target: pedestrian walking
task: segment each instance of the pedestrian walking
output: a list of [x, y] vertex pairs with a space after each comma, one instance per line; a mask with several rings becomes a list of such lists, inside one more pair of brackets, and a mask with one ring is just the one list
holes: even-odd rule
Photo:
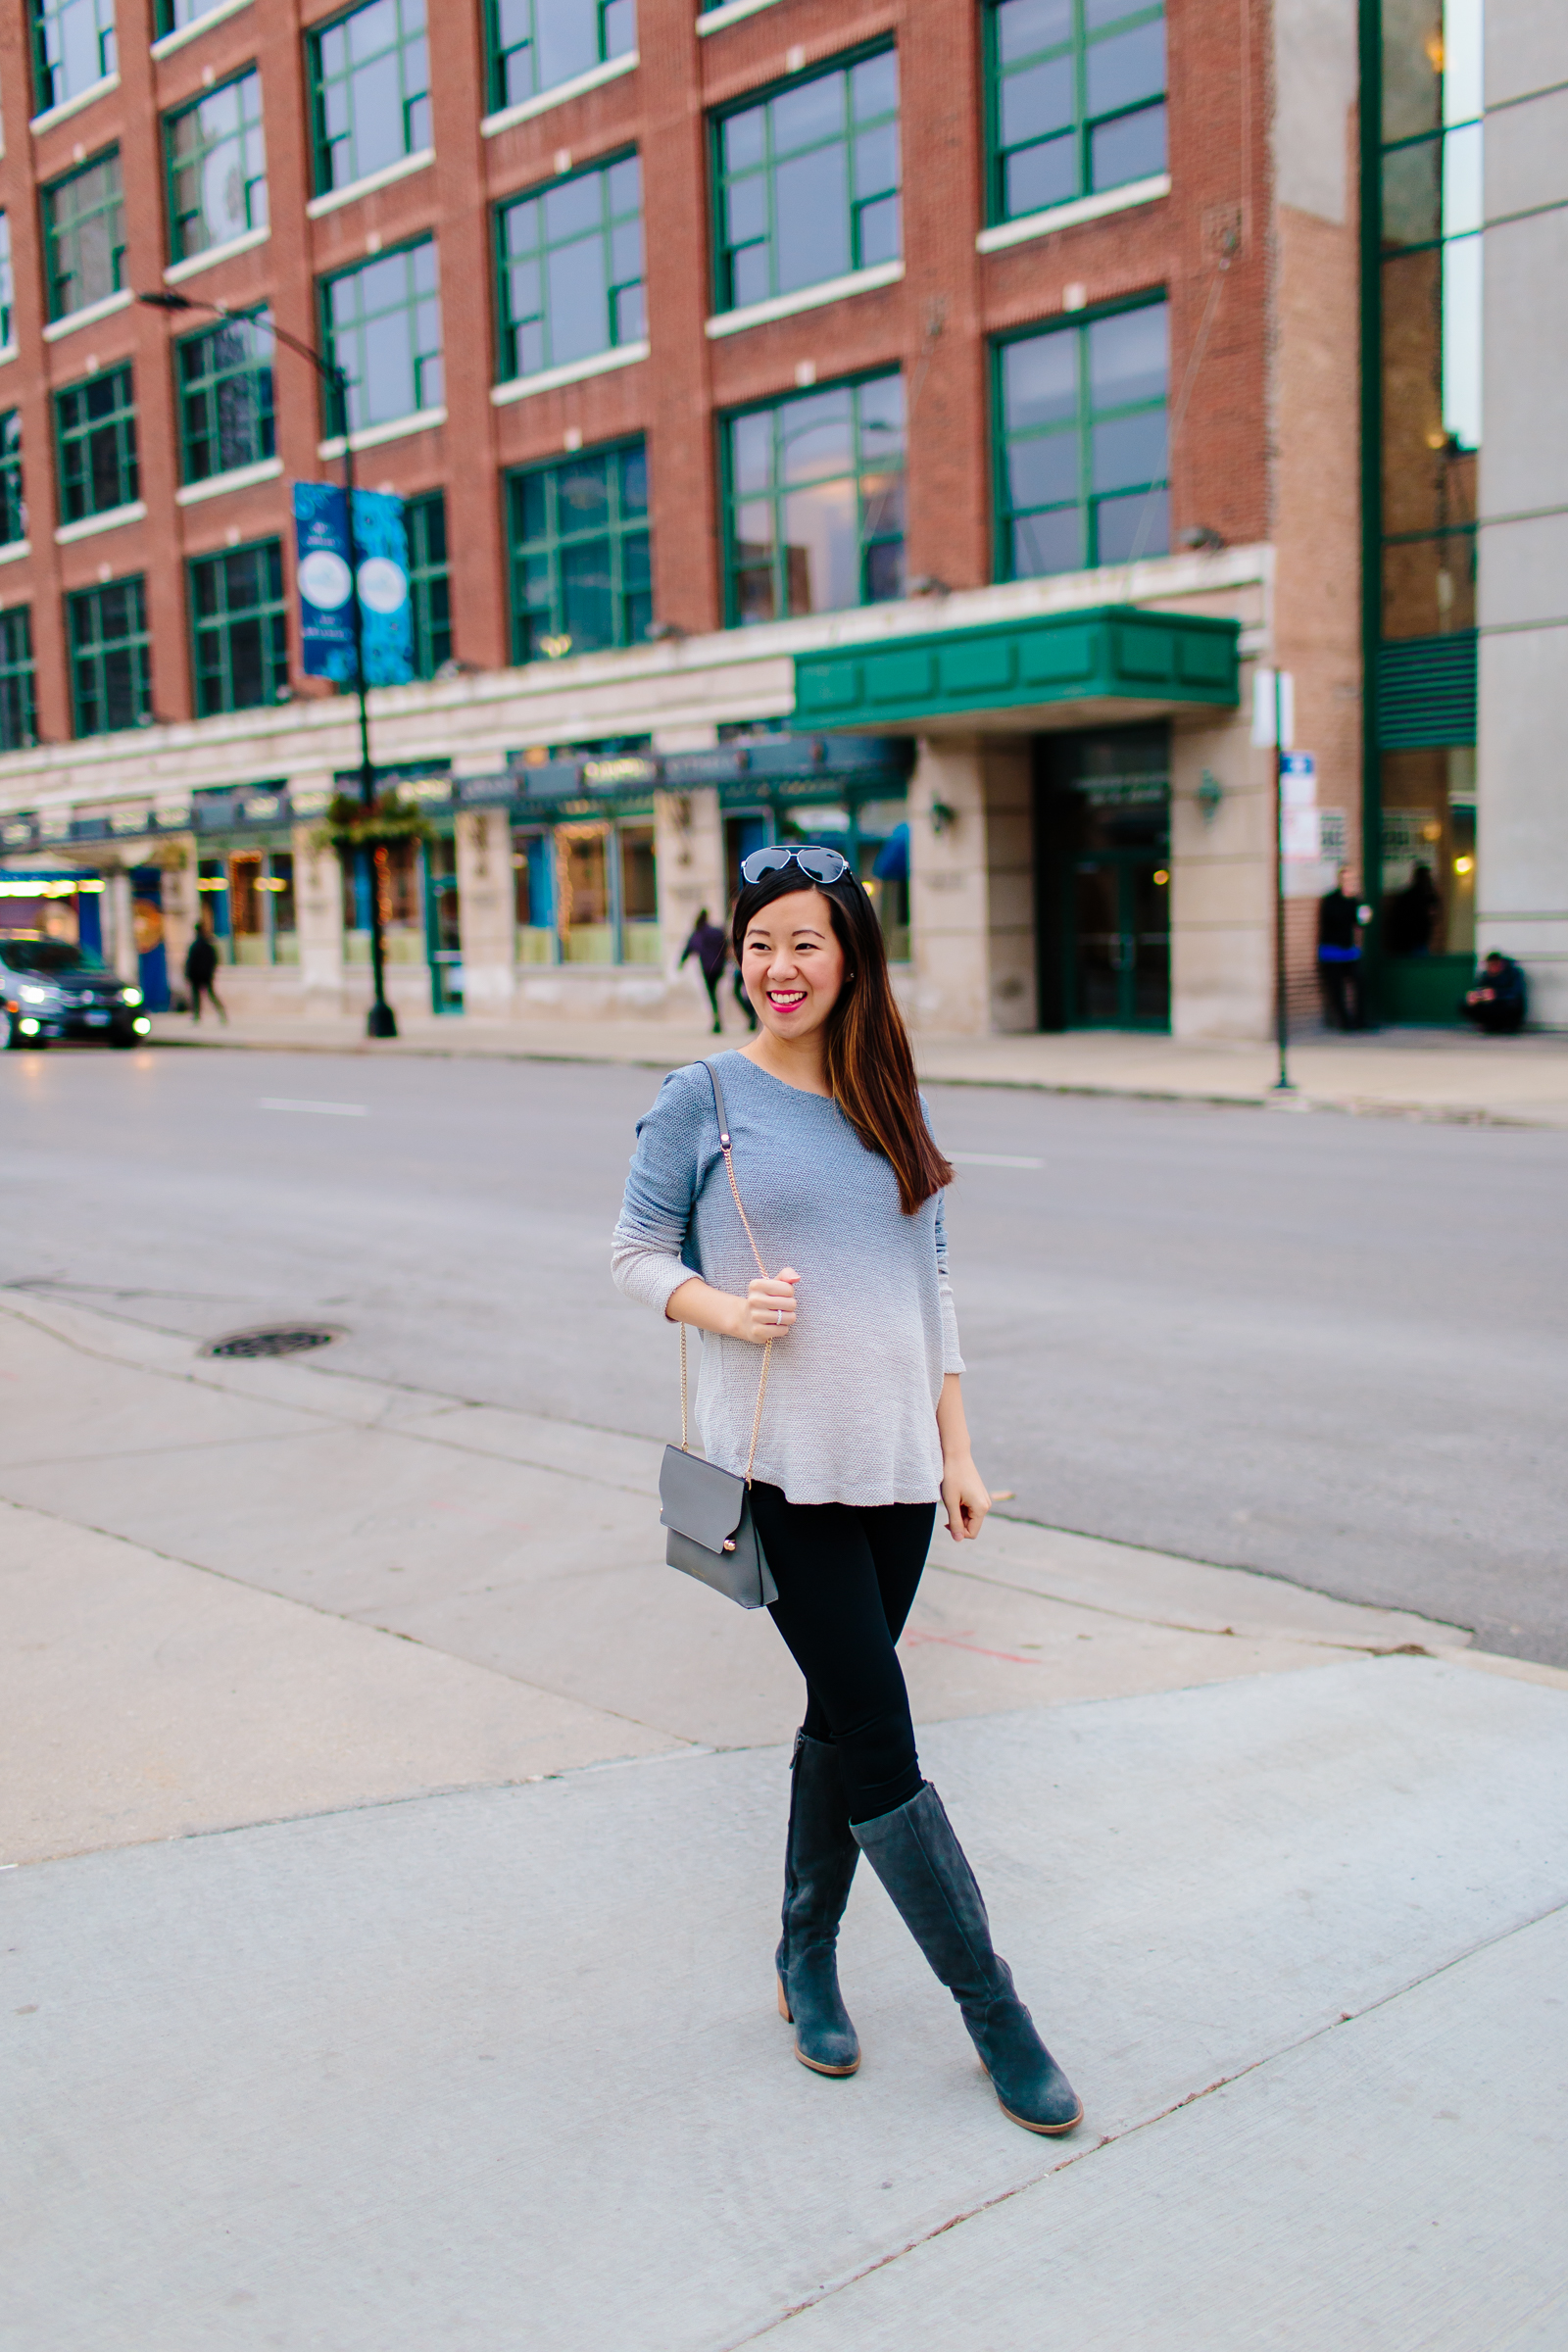
[[727, 943], [724, 930], [710, 920], [708, 908], [701, 908], [677, 965], [678, 970], [689, 957], [696, 956], [708, 994], [711, 1009], [713, 1034], [722, 1034], [717, 991], [726, 960]]
[[1319, 901], [1318, 933], [1318, 963], [1326, 1022], [1344, 1032], [1361, 1027], [1363, 1018], [1360, 992], [1360, 929], [1363, 912], [1348, 889], [1349, 867], [1339, 868], [1334, 888]]
[[[755, 1043], [716, 1055], [727, 1132], [704, 1063], [673, 1072], [642, 1122], [612, 1250], [621, 1290], [705, 1334], [696, 1413], [708, 1461], [750, 1479], [751, 1517], [778, 1593], [769, 1610], [806, 1681], [806, 1714], [794, 1747], [777, 1976], [779, 2010], [794, 2025], [796, 2056], [819, 2075], [853, 2076], [861, 2053], [836, 1979], [836, 1940], [858, 1856], [864, 1853], [939, 1979], [951, 1989], [1006, 2115], [1038, 2133], [1070, 2132], [1083, 2112], [993, 1947], [982, 1894], [936, 1789], [922, 1778], [897, 1643], [915, 1596], [940, 1504], [953, 1540], [977, 1538], [991, 1501], [973, 1461], [960, 1390], [961, 1359], [948, 1271], [942, 1190], [953, 1173], [932, 1136], [870, 899], [835, 850], [776, 844], [745, 858], [730, 939], [760, 1027]], [[779, 1272], [756, 1275], [748, 1228]]]
[[223, 1025], [228, 1018], [216, 990], [216, 975], [219, 965], [218, 950], [208, 928], [204, 922], [198, 928], [189, 945], [184, 963], [184, 972], [190, 991], [190, 1006], [193, 1022], [200, 1023], [202, 995], [207, 996]]

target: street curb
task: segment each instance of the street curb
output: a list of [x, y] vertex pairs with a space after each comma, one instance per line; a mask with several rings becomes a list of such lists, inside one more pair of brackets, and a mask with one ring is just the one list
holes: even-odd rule
[[[1391, 1118], [1452, 1126], [1554, 1131], [1563, 1121], [1491, 1109], [1483, 1105], [1407, 1102], [1360, 1097], [1345, 1099], [1301, 1093], [1282, 1100], [1273, 1093], [1218, 1093], [1057, 1080], [1000, 1073], [971, 1076], [918, 1070], [920, 1082], [928, 1087], [1022, 1092], [1087, 1100], [1130, 1101], [1208, 1107], [1271, 1110], [1292, 1113], [1329, 1112], [1353, 1117]], [[456, 1062], [557, 1063], [580, 1067], [619, 1067], [669, 1070], [681, 1065], [665, 1054], [642, 1054], [627, 1051], [597, 1054], [546, 1047], [457, 1048], [417, 1039], [329, 1041], [258, 1039], [221, 1036], [212, 1038], [156, 1036], [144, 1042], [151, 1050], [306, 1054], [342, 1057], [433, 1058]]]

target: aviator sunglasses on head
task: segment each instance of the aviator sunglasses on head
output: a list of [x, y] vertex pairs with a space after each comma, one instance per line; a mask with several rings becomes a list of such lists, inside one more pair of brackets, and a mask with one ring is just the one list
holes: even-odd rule
[[815, 845], [786, 845], [776, 844], [752, 853], [741, 861], [740, 872], [745, 884], [754, 885], [769, 874], [783, 870], [793, 860], [811, 881], [827, 884], [837, 881], [850, 870], [848, 860], [835, 850]]

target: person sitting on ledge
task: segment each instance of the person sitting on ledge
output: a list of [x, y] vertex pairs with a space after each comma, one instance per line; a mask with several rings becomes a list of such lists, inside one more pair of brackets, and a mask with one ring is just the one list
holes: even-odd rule
[[1527, 1009], [1526, 979], [1518, 963], [1498, 951], [1491, 951], [1457, 1010], [1487, 1035], [1514, 1035], [1522, 1029]]

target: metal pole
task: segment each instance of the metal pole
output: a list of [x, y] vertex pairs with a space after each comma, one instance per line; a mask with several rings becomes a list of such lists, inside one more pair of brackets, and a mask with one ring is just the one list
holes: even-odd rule
[[[356, 470], [348, 403], [349, 378], [342, 367], [334, 368], [334, 380], [344, 436], [344, 476], [347, 539], [351, 578], [350, 607], [360, 743], [360, 795], [363, 808], [369, 810], [375, 799], [374, 771], [371, 761], [367, 683], [365, 671], [363, 614], [359, 591], [359, 548], [355, 508]], [[385, 997], [384, 937], [376, 852], [368, 840], [361, 848], [368, 886], [370, 932], [372, 1002], [368, 1013], [367, 1034], [373, 1039], [397, 1036], [396, 1017]]]
[[1285, 747], [1283, 741], [1283, 678], [1277, 662], [1273, 674], [1276, 814], [1275, 898], [1276, 988], [1276, 1020], [1278, 1074], [1273, 1091], [1293, 1091], [1288, 1069], [1288, 1006], [1286, 951], [1286, 906], [1284, 887], [1285, 834]]

